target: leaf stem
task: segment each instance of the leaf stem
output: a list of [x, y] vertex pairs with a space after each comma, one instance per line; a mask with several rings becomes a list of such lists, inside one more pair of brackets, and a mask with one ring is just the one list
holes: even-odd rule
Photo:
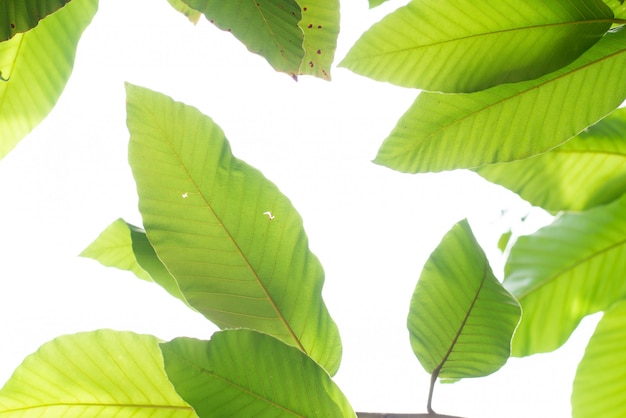
[[433, 372], [431, 376], [431, 378], [429, 392], [427, 404], [427, 411], [431, 414], [436, 414], [432, 408], [432, 400], [433, 396], [434, 388], [441, 366], [438, 366]]

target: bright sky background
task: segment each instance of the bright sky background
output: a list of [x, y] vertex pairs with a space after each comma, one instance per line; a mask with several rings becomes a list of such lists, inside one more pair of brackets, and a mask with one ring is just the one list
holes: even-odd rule
[[[296, 83], [289, 76], [275, 73], [263, 58], [251, 54], [233, 37], [203, 20], [195, 27], [162, 0], [101, 1], [100, 10], [79, 45], [73, 76], [54, 111], [0, 165], [0, 251], [2, 258], [0, 265], [0, 383], [6, 381], [25, 356], [47, 341], [63, 334], [105, 328], [153, 334], [165, 340], [182, 335], [208, 339], [217, 328], [154, 285], [77, 255], [118, 217], [141, 226], [134, 183], [127, 161], [128, 132], [125, 125], [124, 80], [147, 87], [199, 108], [223, 128], [236, 156], [258, 168], [290, 198], [303, 217], [313, 252], [319, 257], [326, 271], [324, 299], [343, 336], [344, 351], [342, 366], [335, 379], [356, 410], [372, 412], [425, 412], [429, 378], [411, 351], [406, 323], [410, 298], [426, 258], [452, 225], [466, 216], [492, 260], [495, 272], [501, 277], [496, 241], [509, 225], [528, 213], [530, 207], [512, 194], [465, 171], [415, 176], [400, 174], [371, 163], [380, 144], [418, 92], [368, 80], [343, 69], [333, 69], [332, 83], [304, 76]], [[467, 417], [569, 417], [569, 398], [575, 369], [594, 324], [592, 320], [558, 353], [511, 361], [500, 371], [490, 377], [437, 386], [434, 397], [435, 411]], [[400, 3], [396, 3], [369, 12], [366, 0], [349, 0], [342, 5], [342, 26], [336, 63], [366, 28]], [[534, 212], [530, 219], [546, 220]]]

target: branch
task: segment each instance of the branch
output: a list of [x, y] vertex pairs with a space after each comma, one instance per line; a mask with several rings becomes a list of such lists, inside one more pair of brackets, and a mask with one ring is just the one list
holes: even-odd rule
[[435, 413], [425, 413], [407, 414], [385, 413], [358, 412], [356, 414], [358, 418], [463, 418], [461, 417], [447, 415], [443, 415]]

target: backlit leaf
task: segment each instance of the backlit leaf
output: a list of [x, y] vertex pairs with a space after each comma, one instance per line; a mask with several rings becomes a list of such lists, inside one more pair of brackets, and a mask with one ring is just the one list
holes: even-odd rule
[[451, 379], [485, 376], [498, 370], [509, 359], [511, 338], [520, 317], [520, 308], [518, 303], [502, 286], [494, 276], [484, 253], [474, 237], [467, 221], [461, 221], [446, 234], [425, 265], [412, 298], [408, 321], [411, 344], [415, 353], [425, 370], [436, 378]]
[[179, 338], [161, 345], [165, 362], [165, 369], [177, 392], [203, 417], [215, 416], [228, 417], [272, 417], [283, 416], [306, 417], [355, 417], [354, 413], [344, 395], [320, 366], [300, 351], [268, 335], [248, 330], [229, 330], [215, 333], [209, 342], [186, 338]]
[[35, 1], [13, 0], [4, 0], [0, 5], [0, 41], [8, 40], [16, 34], [25, 32], [33, 28], [39, 24], [40, 20], [53, 13], [71, 0], [39, 0]]
[[188, 18], [189, 21], [194, 24], [197, 24], [202, 14], [202, 13], [198, 11], [193, 9], [186, 4], [181, 0], [168, 0], [168, 2], [173, 8], [181, 13]]
[[513, 339], [513, 355], [522, 356], [555, 350], [565, 342], [584, 316], [606, 309], [616, 301], [626, 297], [626, 196], [608, 205], [597, 207], [581, 213], [567, 213], [558, 218], [554, 223], [541, 229], [534, 234], [520, 237], [512, 247], [506, 264], [504, 285], [520, 301], [524, 314]]
[[97, 9], [98, 0], [74, 0], [56, 12], [43, 19], [36, 27], [25, 33], [16, 35], [8, 41], [0, 42], [0, 76], [7, 81], [0, 81], [0, 158], [4, 157], [19, 141], [44, 119], [56, 103], [72, 71], [77, 44], [83, 31], [91, 21]]
[[322, 365], [332, 374], [337, 371], [341, 355], [341, 343], [337, 328], [330, 316], [321, 297], [324, 274], [318, 259], [310, 252], [300, 216], [286, 197], [257, 170], [233, 156], [223, 132], [211, 119], [192, 107], [176, 102], [165, 96], [140, 87], [127, 85], [127, 122], [130, 132], [129, 159], [137, 185], [140, 210], [148, 238], [159, 258], [176, 280], [185, 298], [191, 305], [221, 328], [248, 328], [267, 333], [301, 349]]
[[482, 90], [499, 84], [534, 79], [567, 65], [601, 38], [611, 26], [612, 11], [600, 0], [457, 0], [451, 1], [429, 0], [415, 0], [398, 9], [373, 26], [357, 41], [341, 64], [359, 74], [381, 81], [387, 81], [400, 86], [447, 92], [470, 92]]
[[197, 416], [194, 411], [175, 391], [165, 373], [162, 355], [156, 337], [108, 330], [97, 331], [59, 337], [41, 346], [38, 351], [27, 357], [0, 391], [0, 417], [21, 418], [60, 417], [84, 417], [191, 418]]
[[513, 162], [487, 165], [474, 170], [489, 181], [500, 184], [513, 191], [532, 204], [550, 211], [573, 210], [582, 210], [608, 203], [618, 198], [626, 192], [626, 107], [617, 110], [597, 124], [589, 128], [574, 138], [555, 149], [528, 159]]
[[583, 358], [579, 364], [574, 382], [572, 396], [572, 418], [620, 418], [626, 416], [626, 399], [623, 395], [626, 390], [626, 363], [623, 358], [626, 351], [626, 302], [621, 301], [608, 310], [600, 321], [585, 351]]
[[570, 65], [538, 79], [514, 84], [504, 84], [478, 93], [456, 94], [421, 93], [380, 148], [375, 162], [399, 171], [411, 173], [450, 170], [458, 168], [473, 168], [497, 162], [507, 162], [527, 158], [550, 150], [572, 138], [616, 109], [626, 98], [626, 78], [612, 76], [626, 67], [626, 30], [620, 28], [608, 34]]
[[303, 46], [305, 53], [301, 63], [299, 74], [312, 75], [329, 81], [331, 77], [330, 73], [335, 53], [339, 31], [339, 0], [297, 0], [301, 7], [302, 11], [302, 19], [299, 23], [300, 28], [304, 34], [304, 41]]

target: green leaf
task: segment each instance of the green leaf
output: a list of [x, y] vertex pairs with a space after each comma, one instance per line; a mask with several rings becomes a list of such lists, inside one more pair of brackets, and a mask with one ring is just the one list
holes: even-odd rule
[[564, 343], [584, 316], [606, 309], [616, 301], [626, 296], [626, 263], [626, 196], [613, 203], [580, 213], [568, 213], [561, 216], [552, 224], [529, 236], [520, 237], [512, 248], [506, 264], [504, 285], [520, 301], [524, 314], [513, 339], [513, 355], [522, 356], [554, 350]]
[[202, 14], [198, 11], [193, 9], [186, 4], [181, 0], [168, 0], [168, 3], [176, 10], [186, 16], [191, 23], [197, 24]]
[[501, 235], [498, 241], [497, 246], [500, 251], [504, 253], [511, 239], [512, 235], [512, 231], [510, 230]]
[[138, 263], [133, 252], [132, 245], [132, 241], [129, 226], [121, 217], [111, 224], [84, 250], [80, 254], [80, 256], [93, 259], [108, 267], [113, 267], [131, 272], [139, 278], [143, 280], [152, 281], [151, 277], [146, 272]]
[[500, 84], [533, 79], [556, 70], [570, 63], [600, 39], [611, 26], [612, 11], [600, 0], [526, 0], [522, 2], [511, 0], [460, 0], [453, 2], [434, 0], [415, 0], [391, 13], [364, 33], [340, 64], [359, 74], [381, 81], [387, 81], [400, 86], [447, 92], [470, 92], [482, 90]]
[[302, 17], [301, 9], [295, 0], [258, 0], [254, 1], [232, 0], [225, 1], [219, 0], [181, 0], [191, 8], [201, 12], [220, 29], [231, 32], [236, 37], [252, 52], [263, 56], [276, 71], [287, 73], [296, 79], [305, 53], [303, 47], [304, 35], [298, 25]]
[[535, 80], [498, 86], [481, 92], [468, 94], [453, 94], [421, 93], [379, 149], [375, 162], [400, 171], [413, 173], [478, 167], [486, 164], [524, 159], [555, 148], [606, 116], [621, 104], [626, 97], [626, 78], [611, 76], [626, 67], [626, 31], [621, 28], [609, 33], [573, 63], [557, 71]]
[[41, 21], [38, 26], [25, 33], [16, 35], [8, 41], [0, 42], [0, 75], [5, 81], [0, 81], [0, 158], [4, 157], [17, 143], [47, 116], [57, 101], [71, 73], [76, 49], [79, 38], [92, 19], [97, 9], [98, 0], [74, 0], [53, 14]]
[[576, 211], [583, 210], [614, 201], [626, 192], [626, 108], [617, 110], [597, 124], [584, 131], [576, 137], [555, 149], [528, 159], [513, 162], [482, 166], [474, 171], [490, 181], [504, 186], [513, 191], [532, 204], [550, 211], [572, 210]]
[[510, 343], [512, 334], [520, 318], [520, 308], [518, 303], [502, 286], [494, 276], [484, 253], [473, 235], [468, 223], [464, 220], [458, 223], [446, 234], [425, 265], [412, 298], [407, 324], [409, 329], [412, 348], [425, 370], [435, 378], [453, 379], [483, 376], [496, 372], [507, 360], [510, 354]]
[[311, 75], [327, 80], [331, 80], [331, 66], [333, 62], [336, 49], [338, 36], [340, 27], [339, 0], [298, 0], [302, 10], [302, 19], [298, 24], [304, 35], [304, 41], [303, 46], [305, 53], [298, 74]]
[[27, 357], [0, 391], [0, 417], [115, 417], [130, 416], [138, 418], [159, 417], [184, 418], [196, 417], [195, 412], [174, 390], [165, 373], [162, 355], [156, 337], [108, 330], [99, 331], [63, 336], [41, 346], [38, 351]]
[[371, 9], [376, 7], [386, 2], [388, 0], [369, 0], [369, 8]]
[[11, 38], [16, 34], [25, 32], [35, 27], [39, 24], [40, 20], [53, 13], [64, 6], [69, 0], [40, 0], [36, 1], [12, 0], [5, 0], [0, 5], [0, 41], [5, 41]]
[[355, 414], [344, 395], [320, 366], [300, 351], [268, 335], [248, 330], [228, 330], [213, 334], [211, 341], [202, 341], [189, 338], [178, 338], [170, 342], [161, 344], [167, 373], [179, 394], [192, 405], [200, 416], [245, 417], [269, 417], [286, 416], [309, 417], [354, 417]]
[[137, 185], [140, 209], [147, 235], [159, 258], [175, 278], [185, 298], [191, 305], [221, 328], [248, 328], [267, 333], [303, 350], [333, 374], [337, 371], [341, 355], [340, 337], [321, 297], [324, 275], [321, 265], [309, 249], [301, 218], [288, 199], [257, 170], [232, 156], [230, 147], [222, 131], [211, 119], [192, 107], [176, 102], [165, 96], [137, 86], [127, 85], [127, 122], [130, 132], [129, 159]]
[[181, 292], [176, 281], [167, 270], [156, 254], [146, 235], [144, 230], [128, 223], [119, 218], [103, 231], [98, 238], [83, 251], [80, 256], [91, 258], [106, 266], [133, 272], [138, 278], [157, 283], [171, 295], [180, 300], [192, 309]]
[[610, 7], [613, 12], [615, 16], [615, 18], [622, 19], [626, 19], [626, 4], [621, 0], [604, 0], [605, 4], [609, 7]]
[[586, 349], [583, 357], [578, 366], [571, 399], [572, 403], [572, 417], [577, 418], [620, 418], [626, 416], [626, 402], [623, 395], [626, 390], [626, 362], [624, 362], [624, 352], [626, 352], [626, 301], [621, 301], [609, 309], [600, 321]]

